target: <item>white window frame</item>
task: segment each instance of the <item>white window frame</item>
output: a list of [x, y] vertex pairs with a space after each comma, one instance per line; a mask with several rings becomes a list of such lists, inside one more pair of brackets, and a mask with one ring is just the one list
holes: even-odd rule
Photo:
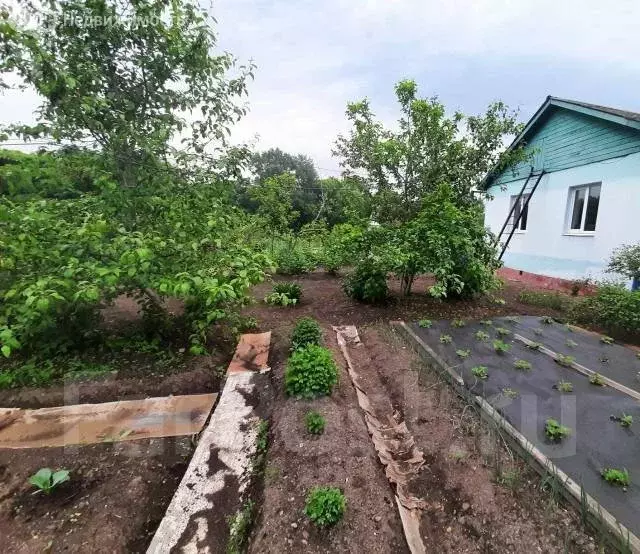
[[[526, 193], [521, 198], [518, 194], [510, 196], [509, 207], [510, 213], [513, 208], [516, 201], [520, 201], [521, 203], [520, 208], [521, 212], [530, 194]], [[522, 221], [522, 217], [518, 223], [518, 227], [514, 229], [514, 234], [523, 234], [527, 232], [527, 229], [521, 229]], [[511, 216], [511, 221], [513, 222], [516, 216], [515, 210]], [[529, 222], [528, 206], [527, 207], [527, 226], [528, 228]]]
[[[602, 194], [602, 182], [600, 181], [573, 186], [569, 188], [567, 206], [567, 210], [565, 222], [565, 235], [588, 236], [594, 236], [598, 227], [598, 218], [600, 211], [600, 203], [598, 203], [598, 211], [596, 215], [596, 230], [592, 231], [584, 231], [590, 188], [593, 187], [600, 187], [600, 199]], [[572, 229], [571, 226], [573, 217], [573, 213], [575, 201], [576, 191], [584, 188], [585, 192], [585, 198], [582, 210], [581, 217], [580, 229]]]

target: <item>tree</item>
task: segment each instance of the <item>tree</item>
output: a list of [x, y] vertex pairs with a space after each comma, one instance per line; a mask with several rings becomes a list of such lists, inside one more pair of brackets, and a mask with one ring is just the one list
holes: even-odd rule
[[[246, 79], [252, 76], [253, 66], [240, 66], [233, 77], [226, 76], [235, 66], [235, 59], [229, 54], [211, 55], [217, 40], [205, 13], [194, 0], [47, 0], [45, 4], [26, 2], [22, 5], [28, 20], [39, 22], [36, 27], [18, 22], [5, 7], [0, 12], [0, 75], [15, 72], [22, 80], [21, 87], [32, 86], [44, 100], [37, 111], [38, 121], [36, 126], [12, 125], [4, 129], [5, 135], [18, 135], [24, 138], [47, 137], [57, 142], [93, 140], [105, 151], [121, 186], [130, 187], [138, 184], [141, 171], [150, 179], [160, 167], [159, 161], [188, 162], [191, 167], [198, 161], [210, 162], [212, 155], [225, 151], [230, 126], [245, 113], [245, 108], [237, 102], [246, 92]], [[180, 137], [188, 152], [177, 150], [170, 145]]]
[[521, 127], [517, 122], [516, 115], [500, 102], [490, 104], [483, 116], [466, 116], [459, 112], [447, 117], [444, 105], [435, 98], [419, 98], [416, 82], [408, 80], [398, 82], [394, 90], [401, 110], [397, 130], [386, 129], [375, 117], [367, 99], [349, 104], [346, 113], [353, 127], [348, 136], [338, 136], [333, 155], [339, 156], [346, 175], [358, 179], [373, 193], [375, 204], [375, 217], [378, 221], [399, 222], [411, 220], [421, 207], [421, 199], [445, 182], [450, 185], [457, 201], [469, 204], [478, 200], [478, 186], [488, 172], [520, 161], [525, 158], [522, 148], [504, 152], [506, 137], [517, 133]]
[[640, 280], [640, 243], [633, 245], [623, 245], [614, 250], [608, 264], [606, 271], [610, 273], [617, 273], [633, 280]]
[[287, 233], [298, 214], [291, 206], [297, 178], [291, 173], [283, 173], [278, 175], [267, 178], [250, 188], [250, 196], [258, 205], [257, 213], [266, 221], [270, 233], [273, 237], [277, 233]]

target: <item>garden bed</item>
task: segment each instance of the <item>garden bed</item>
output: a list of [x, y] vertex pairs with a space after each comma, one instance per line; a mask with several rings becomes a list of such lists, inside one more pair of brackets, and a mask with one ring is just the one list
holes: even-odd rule
[[[503, 318], [493, 319], [492, 324], [470, 322], [459, 328], [451, 321], [433, 321], [430, 329], [413, 322], [411, 328], [445, 363], [460, 375], [470, 392], [483, 396], [521, 433], [634, 534], [640, 534], [640, 522], [637, 517], [640, 507], [640, 488], [633, 481], [634, 476], [640, 477], [640, 461], [637, 455], [637, 435], [633, 427], [624, 427], [610, 416], [632, 415], [638, 422], [640, 418], [638, 403], [633, 397], [610, 386], [591, 385], [588, 377], [569, 367], [562, 367], [548, 354], [529, 348], [514, 338], [515, 333], [543, 345], [550, 350], [560, 354], [573, 356], [582, 365], [638, 390], [640, 384], [634, 377], [640, 369], [640, 363], [634, 350], [620, 346], [603, 344], [597, 336], [555, 323], [544, 323], [537, 317], [521, 317], [514, 321]], [[632, 480], [631, 486], [625, 489], [608, 484], [599, 474], [605, 468], [628, 469]], [[558, 443], [550, 442], [544, 434], [545, 420], [552, 418], [572, 429], [572, 434]], [[496, 328], [508, 329], [510, 333], [501, 340], [511, 346], [508, 352], [497, 354], [492, 342], [499, 337]], [[573, 392], [563, 394], [553, 387], [561, 380], [573, 383]], [[487, 367], [488, 379], [482, 380], [472, 373], [472, 367]], [[527, 360], [531, 365], [530, 370], [518, 370], [514, 365], [517, 360]], [[486, 340], [478, 340], [477, 331], [488, 334]], [[441, 336], [451, 336], [451, 343], [441, 342]], [[460, 351], [470, 351], [467, 357], [459, 356]], [[604, 355], [610, 360], [606, 364], [600, 360]]]

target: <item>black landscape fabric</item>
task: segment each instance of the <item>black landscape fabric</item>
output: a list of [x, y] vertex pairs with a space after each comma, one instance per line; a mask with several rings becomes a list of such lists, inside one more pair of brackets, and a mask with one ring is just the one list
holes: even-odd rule
[[[451, 321], [433, 321], [430, 329], [414, 323], [410, 326], [436, 353], [461, 375], [469, 391], [482, 396], [527, 438], [633, 533], [640, 537], [640, 443], [636, 426], [640, 427], [640, 404], [631, 397], [610, 387], [602, 387], [590, 384], [588, 378], [574, 370], [560, 366], [548, 355], [529, 348], [513, 338], [514, 332], [543, 344], [549, 349], [574, 356], [578, 362], [615, 380], [617, 375], [627, 375], [626, 385], [638, 390], [638, 382], [629, 377], [640, 363], [633, 350], [617, 345], [604, 345], [595, 337], [577, 331], [571, 332], [559, 324], [541, 324], [540, 318], [520, 316], [516, 322], [497, 317], [489, 324], [468, 321], [463, 327], [455, 327]], [[632, 483], [626, 492], [620, 487], [610, 485], [600, 475], [603, 468], [628, 469]], [[572, 435], [556, 444], [548, 440], [544, 432], [545, 422], [549, 417], [572, 429]], [[635, 425], [625, 429], [609, 416], [633, 415]], [[492, 344], [498, 338], [512, 346], [506, 354], [497, 354]], [[573, 393], [561, 393], [554, 386], [560, 379], [573, 383]], [[470, 370], [476, 366], [486, 366], [489, 377], [484, 381], [476, 378]], [[518, 370], [514, 365], [518, 358], [530, 362], [531, 370]], [[555, 345], [566, 344], [567, 337], [579, 344], [575, 347], [559, 349]], [[475, 337], [478, 330], [488, 334], [489, 338], [485, 340]], [[497, 328], [508, 329], [509, 335], [499, 337]], [[453, 338], [450, 344], [439, 341], [444, 334]], [[456, 350], [471, 351], [466, 359], [458, 355]], [[542, 335], [534, 334], [532, 329], [543, 327]], [[600, 361], [602, 355], [610, 359], [606, 364]]]

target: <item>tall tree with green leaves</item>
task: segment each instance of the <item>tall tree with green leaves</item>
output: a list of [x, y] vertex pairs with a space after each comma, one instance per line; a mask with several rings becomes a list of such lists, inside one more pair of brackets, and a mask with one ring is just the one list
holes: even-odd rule
[[230, 126], [246, 112], [240, 98], [246, 93], [246, 80], [252, 76], [253, 66], [236, 66], [236, 61], [229, 53], [214, 54], [216, 39], [211, 20], [195, 0], [48, 0], [44, 2], [21, 1], [18, 11], [0, 7], [0, 75], [17, 74], [21, 79], [20, 87], [33, 87], [42, 98], [35, 126], [16, 124], [4, 128], [0, 134], [29, 138], [45, 137], [57, 142], [94, 140], [109, 158], [121, 185], [129, 188], [138, 184], [141, 167], [154, 170], [159, 161], [187, 162], [191, 168], [198, 161], [207, 161], [226, 150]]

